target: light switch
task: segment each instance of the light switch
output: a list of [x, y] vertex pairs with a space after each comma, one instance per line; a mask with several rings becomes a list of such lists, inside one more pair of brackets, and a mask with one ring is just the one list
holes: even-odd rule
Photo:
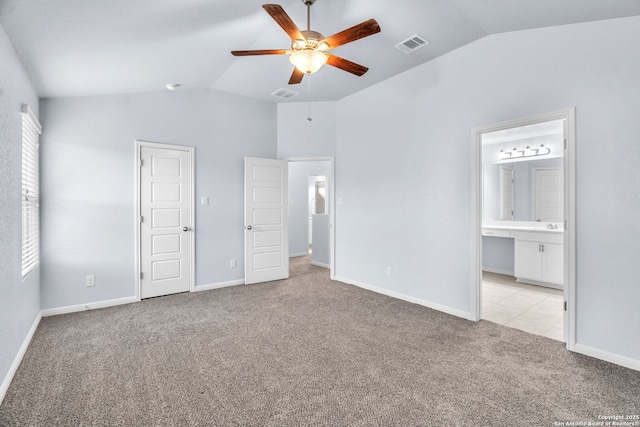
[[337, 200], [337, 204], [338, 206], [342, 206], [343, 204], [343, 199], [342, 197], [338, 197]]
[[205, 206], [209, 205], [209, 200], [208, 196], [202, 196], [201, 201], [201, 205]]

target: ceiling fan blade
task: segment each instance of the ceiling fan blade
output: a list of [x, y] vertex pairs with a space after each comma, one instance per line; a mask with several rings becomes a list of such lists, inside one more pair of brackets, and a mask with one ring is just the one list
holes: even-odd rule
[[295, 66], [294, 69], [289, 81], [288, 84], [297, 84], [301, 83], [304, 76], [304, 73], [297, 68]]
[[266, 55], [287, 54], [291, 52], [288, 50], [240, 50], [238, 51], [231, 51], [232, 55], [237, 56], [245, 56]]
[[375, 19], [370, 19], [359, 24], [335, 34], [326, 38], [318, 44], [324, 42], [329, 45], [329, 50], [337, 47], [354, 41], [374, 34], [380, 32], [381, 28]]
[[283, 29], [290, 37], [293, 40], [306, 40], [299, 29], [296, 25], [291, 19], [280, 5], [276, 4], [265, 4], [262, 6], [266, 11]]
[[330, 65], [351, 73], [358, 76], [361, 76], [367, 72], [368, 68], [366, 67], [339, 57], [329, 54], [325, 54], [329, 57], [327, 63]]

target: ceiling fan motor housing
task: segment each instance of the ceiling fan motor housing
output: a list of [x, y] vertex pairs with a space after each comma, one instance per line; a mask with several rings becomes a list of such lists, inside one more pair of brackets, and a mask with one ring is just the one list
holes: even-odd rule
[[[308, 48], [314, 49], [318, 48], [319, 42], [325, 38], [321, 33], [315, 31], [307, 30], [303, 30], [305, 31], [300, 31], [306, 40], [292, 40], [292, 50], [298, 50]], [[321, 46], [322, 50], [326, 50], [329, 46]]]

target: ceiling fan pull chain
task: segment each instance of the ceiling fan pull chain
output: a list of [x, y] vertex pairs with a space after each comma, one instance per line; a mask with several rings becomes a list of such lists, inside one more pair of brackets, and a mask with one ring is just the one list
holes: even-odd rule
[[307, 87], [308, 85], [307, 92], [307, 119], [310, 123], [312, 120], [310, 112], [310, 80], [311, 76], [310, 72], [307, 76]]

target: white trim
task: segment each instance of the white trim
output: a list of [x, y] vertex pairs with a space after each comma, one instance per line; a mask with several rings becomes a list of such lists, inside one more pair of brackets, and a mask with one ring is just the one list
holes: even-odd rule
[[194, 290], [194, 292], [204, 291], [223, 288], [228, 287], [240, 285], [245, 285], [244, 278], [235, 280], [224, 282], [215, 283], [203, 285], [197, 285]]
[[635, 370], [640, 372], [640, 360], [633, 359], [628, 357], [622, 356], [581, 344], [575, 344], [573, 351], [588, 356]]
[[565, 333], [567, 350], [575, 351], [576, 339], [576, 263], [575, 184], [575, 107], [568, 108], [544, 114], [517, 119], [479, 127], [472, 129], [472, 167], [471, 172], [473, 213], [472, 224], [474, 231], [472, 238], [472, 264], [473, 274], [471, 286], [471, 303], [473, 320], [481, 320], [481, 290], [482, 249], [481, 242], [482, 214], [482, 152], [481, 148], [482, 140], [482, 134], [495, 131], [555, 120], [565, 120], [564, 136], [566, 140], [566, 148], [564, 154], [564, 213], [568, 228], [564, 232], [564, 298], [568, 306], [565, 318]]
[[499, 274], [511, 276], [514, 276], [514, 271], [512, 271], [496, 268], [488, 267], [484, 267], [483, 265], [482, 270], [482, 271]]
[[134, 196], [135, 214], [134, 218], [135, 228], [134, 242], [135, 254], [135, 295], [138, 301], [141, 301], [140, 262], [140, 224], [139, 219], [141, 215], [140, 198], [140, 172], [141, 148], [145, 147], [176, 150], [189, 152], [190, 156], [191, 168], [190, 184], [191, 190], [190, 195], [191, 199], [190, 220], [192, 231], [190, 241], [191, 250], [190, 263], [190, 292], [195, 291], [195, 235], [196, 231], [195, 222], [195, 176], [194, 147], [153, 142], [141, 140], [135, 140], [134, 168], [135, 168]]
[[16, 373], [21, 363], [40, 322], [42, 317], [42, 313], [38, 313], [33, 323], [17, 353], [12, 364], [11, 365], [0, 386], [0, 405], [2, 404], [3, 400]]
[[330, 240], [329, 244], [330, 248], [330, 258], [329, 262], [330, 278], [332, 280], [337, 280], [335, 274], [335, 208], [336, 204], [335, 177], [335, 158], [332, 156], [321, 157], [286, 157], [282, 159], [290, 162], [313, 161], [329, 161], [331, 166], [331, 175], [329, 181], [330, 201], [329, 205], [330, 227]]
[[425, 300], [410, 296], [386, 289], [341, 277], [336, 277], [334, 280], [347, 284], [352, 285], [387, 296], [419, 305], [469, 320], [473, 320], [471, 317], [471, 313], [435, 303], [430, 302]]
[[310, 263], [312, 265], [328, 269], [330, 269], [330, 265], [328, 264], [315, 261], [312, 260]]
[[310, 254], [307, 252], [305, 253], [301, 253], [289, 254], [289, 258], [300, 257], [304, 256], [308, 256]]
[[43, 317], [47, 317], [52, 316], [77, 312], [110, 307], [138, 302], [140, 300], [135, 296], [121, 298], [108, 300], [107, 300], [61, 307], [42, 310], [41, 313]]

